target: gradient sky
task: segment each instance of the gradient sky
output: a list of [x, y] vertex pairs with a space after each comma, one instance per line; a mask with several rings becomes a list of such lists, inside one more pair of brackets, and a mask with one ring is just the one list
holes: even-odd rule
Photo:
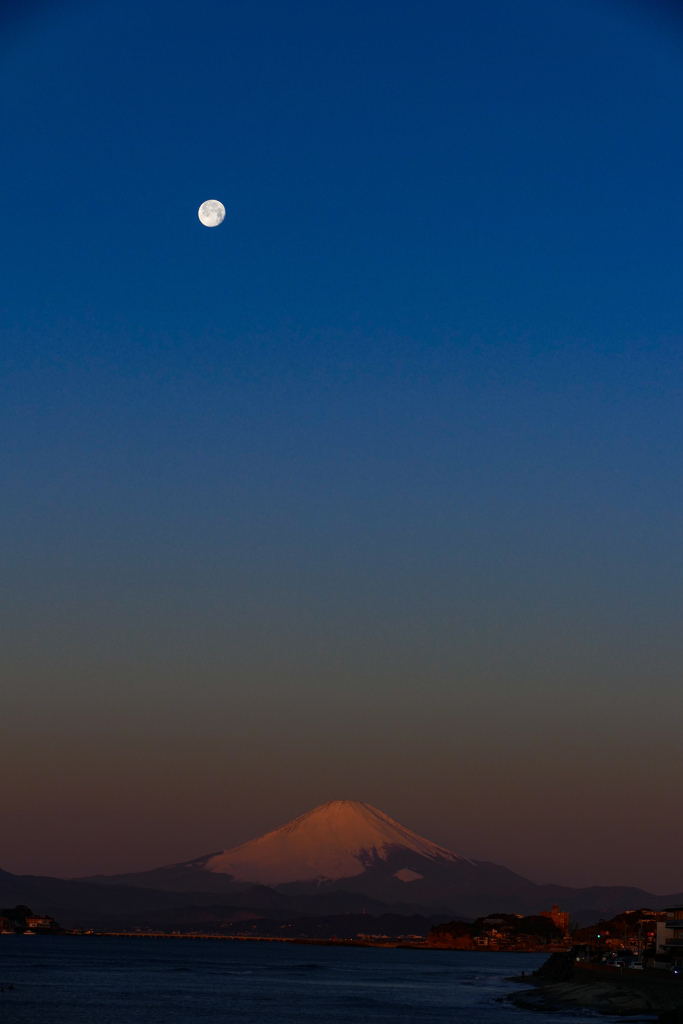
[[[86, 0], [48, 4], [23, 1], [0, 14], [0, 357], [1, 587], [0, 868], [67, 875], [148, 868], [232, 846], [332, 798], [364, 799], [459, 854], [500, 862], [539, 882], [638, 884], [658, 892], [683, 891], [681, 800], [683, 705], [683, 22], [674, 5], [600, 0], [280, 0]], [[209, 197], [226, 203], [226, 221], [215, 231], [200, 226], [196, 208]]]

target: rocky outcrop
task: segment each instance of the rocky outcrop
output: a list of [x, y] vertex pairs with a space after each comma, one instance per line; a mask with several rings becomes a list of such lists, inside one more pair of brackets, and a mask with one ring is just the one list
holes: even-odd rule
[[574, 952], [554, 954], [530, 977], [534, 987], [513, 994], [509, 1000], [519, 1007], [545, 1011], [557, 1009], [559, 1005], [591, 1008], [609, 1013], [629, 1014], [657, 1013], [662, 1021], [683, 1022], [683, 979], [664, 971], [654, 970], [639, 971], [606, 967], [599, 965], [575, 963]]
[[575, 960], [575, 956], [572, 950], [563, 952], [555, 952], [533, 973], [532, 977], [535, 981], [547, 983], [570, 981], [573, 977]]

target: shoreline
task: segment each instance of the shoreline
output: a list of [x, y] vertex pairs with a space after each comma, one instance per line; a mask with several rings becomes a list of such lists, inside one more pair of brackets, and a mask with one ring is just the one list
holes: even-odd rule
[[522, 1009], [551, 1012], [570, 1007], [594, 1010], [603, 1014], [627, 1016], [657, 1015], [660, 1021], [683, 1022], [683, 978], [655, 969], [636, 971], [625, 968], [619, 969], [590, 964], [577, 964], [565, 957], [552, 963], [548, 961], [535, 976], [513, 978], [515, 982], [531, 986], [504, 997], [507, 1001]]
[[[505, 953], [510, 954], [552, 955], [555, 951], [547, 949], [498, 949], [486, 947], [469, 949], [461, 949], [450, 946], [431, 944], [426, 941], [411, 941], [390, 938], [373, 940], [373, 939], [314, 938], [287, 936], [228, 935], [219, 933], [204, 933], [134, 932], [128, 931], [110, 932], [93, 931], [66, 931], [52, 933], [52, 937], [98, 938], [168, 939], [172, 940], [183, 939], [221, 941], [284, 943], [303, 945], [321, 945], [411, 949], [446, 952], [460, 954], [484, 953], [491, 954]], [[529, 974], [522, 980], [529, 981], [533, 975]]]

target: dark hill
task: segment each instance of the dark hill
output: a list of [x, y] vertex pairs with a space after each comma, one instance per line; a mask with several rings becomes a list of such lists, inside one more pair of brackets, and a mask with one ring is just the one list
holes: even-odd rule
[[[16, 875], [0, 870], [0, 906], [27, 905], [58, 920], [66, 928], [78, 927], [116, 930], [124, 920], [134, 920], [138, 923], [153, 920], [154, 915], [163, 911], [176, 912], [179, 904], [179, 893], [131, 886], [97, 884], [53, 878], [48, 876]], [[265, 886], [253, 886], [231, 896], [230, 907], [235, 914], [247, 909], [247, 914], [291, 919], [298, 916], [315, 916], [363, 912], [379, 914], [392, 910], [400, 914], [429, 913], [425, 908], [406, 903], [394, 907], [360, 894], [339, 890], [311, 895], [284, 894]], [[216, 893], [189, 892], [182, 895], [183, 909], [216, 905]]]

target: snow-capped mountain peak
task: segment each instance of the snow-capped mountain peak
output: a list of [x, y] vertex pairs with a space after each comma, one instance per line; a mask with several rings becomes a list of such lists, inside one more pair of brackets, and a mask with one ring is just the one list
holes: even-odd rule
[[[357, 876], [373, 865], [401, 851], [444, 865], [463, 861], [457, 855], [425, 839], [367, 803], [347, 800], [329, 801], [271, 832], [239, 846], [205, 858], [200, 868], [211, 873], [232, 875], [235, 880], [274, 885], [299, 881], [330, 881]], [[409, 872], [416, 878], [422, 876]]]

